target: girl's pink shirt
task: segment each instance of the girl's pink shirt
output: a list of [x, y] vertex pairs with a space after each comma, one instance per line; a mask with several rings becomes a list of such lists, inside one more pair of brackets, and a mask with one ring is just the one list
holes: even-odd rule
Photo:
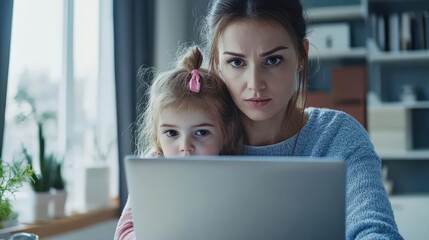
[[[117, 225], [114, 237], [114, 240], [136, 240], [134, 229], [133, 219], [132, 214], [132, 210], [129, 201], [129, 196], [125, 205], [120, 218]], [[160, 157], [160, 156], [155, 149], [151, 149], [144, 155], [147, 157], [155, 157], [153, 158]]]
[[122, 213], [117, 225], [115, 233], [114, 240], [136, 240], [133, 221], [131, 208], [129, 204], [129, 199], [128, 199], [125, 205]]

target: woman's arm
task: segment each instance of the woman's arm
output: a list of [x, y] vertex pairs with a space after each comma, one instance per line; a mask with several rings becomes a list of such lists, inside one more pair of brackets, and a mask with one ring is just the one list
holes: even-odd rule
[[345, 161], [347, 170], [346, 175], [346, 216], [346, 239], [403, 239], [399, 233], [394, 218], [393, 211], [382, 181], [381, 170], [381, 160], [376, 153], [366, 130], [357, 121], [346, 115], [341, 123], [341, 130], [335, 134], [335, 148], [340, 150], [342, 157]]
[[[312, 124], [302, 136], [305, 137], [304, 143], [308, 143], [312, 152], [311, 155], [317, 157], [336, 157], [344, 160], [346, 165], [346, 239], [354, 240], [365, 239], [403, 239], [400, 235], [394, 219], [393, 211], [382, 181], [381, 170], [381, 161], [374, 149], [367, 132], [362, 125], [349, 115], [338, 111], [313, 109], [312, 118], [308, 121]], [[303, 151], [303, 155], [308, 152]]]
[[390, 202], [382, 182], [381, 173], [381, 163], [378, 157], [372, 149], [360, 148], [346, 161], [347, 166], [347, 194], [347, 207], [346, 211], [347, 215], [346, 223], [347, 227], [347, 239], [403, 239], [398, 232]]

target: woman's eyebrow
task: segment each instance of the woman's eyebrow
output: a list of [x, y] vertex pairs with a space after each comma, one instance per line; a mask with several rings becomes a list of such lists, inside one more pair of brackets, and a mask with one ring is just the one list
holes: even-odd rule
[[[279, 46], [260, 54], [261, 57], [264, 57], [269, 55], [280, 50], [288, 49], [288, 47], [284, 46]], [[230, 55], [243, 58], [246, 56], [243, 54], [228, 51], [224, 51], [223, 54], [226, 55]]]
[[277, 47], [276, 47], [270, 50], [260, 54], [261, 57], [264, 57], [276, 52], [280, 50], [287, 49], [289, 48], [285, 46], [279, 46]]

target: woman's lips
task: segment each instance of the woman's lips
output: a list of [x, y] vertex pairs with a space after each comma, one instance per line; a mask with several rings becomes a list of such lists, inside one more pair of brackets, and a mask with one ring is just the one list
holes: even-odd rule
[[254, 107], [260, 107], [264, 106], [270, 102], [272, 100], [268, 98], [251, 98], [249, 99], [245, 99], [246, 102], [250, 105]]

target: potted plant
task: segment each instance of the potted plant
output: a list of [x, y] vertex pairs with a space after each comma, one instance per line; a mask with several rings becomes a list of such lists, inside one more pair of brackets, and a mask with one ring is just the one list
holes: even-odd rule
[[[54, 155], [45, 156], [45, 140], [43, 134], [43, 130], [42, 125], [40, 122], [38, 125], [39, 155], [39, 172], [33, 171], [32, 176], [31, 175], [32, 181], [30, 182], [33, 192], [31, 204], [26, 205], [31, 207], [28, 212], [30, 216], [24, 221], [34, 222], [41, 221], [45, 221], [50, 219], [49, 208], [51, 197], [50, 191], [52, 186], [55, 179], [56, 163], [56, 159]], [[24, 145], [22, 148], [22, 152], [26, 161], [31, 168], [34, 169], [33, 158], [28, 152]]]
[[[16, 116], [16, 121], [21, 123], [30, 119], [34, 120], [37, 125], [38, 159], [38, 164], [34, 165], [33, 156], [24, 145], [22, 148], [22, 153], [24, 158], [34, 171], [33, 172], [32, 177], [33, 181], [29, 182], [33, 190], [30, 196], [29, 204], [25, 204], [24, 208], [30, 208], [22, 210], [22, 220], [28, 222], [47, 221], [55, 213], [51, 213], [50, 207], [52, 196], [51, 189], [55, 182], [58, 189], [64, 189], [64, 185], [61, 177], [61, 180], [56, 180], [56, 175], [58, 174], [57, 159], [53, 154], [47, 155], [45, 152], [45, 138], [43, 125], [49, 120], [57, 118], [55, 112], [51, 111], [47, 111], [39, 112], [36, 106], [35, 99], [29, 94], [28, 90], [25, 86], [21, 86], [19, 89], [15, 99], [18, 104], [26, 106], [30, 111], [22, 112]], [[59, 166], [60, 170], [61, 172], [61, 166]]]
[[11, 226], [16, 224], [17, 220], [17, 214], [12, 208], [11, 201], [14, 197], [14, 193], [18, 191], [22, 187], [24, 182], [28, 181], [31, 177], [33, 173], [32, 169], [28, 164], [24, 169], [22, 166], [22, 162], [14, 162], [10, 163], [4, 162], [0, 157], [0, 228], [7, 227]]

